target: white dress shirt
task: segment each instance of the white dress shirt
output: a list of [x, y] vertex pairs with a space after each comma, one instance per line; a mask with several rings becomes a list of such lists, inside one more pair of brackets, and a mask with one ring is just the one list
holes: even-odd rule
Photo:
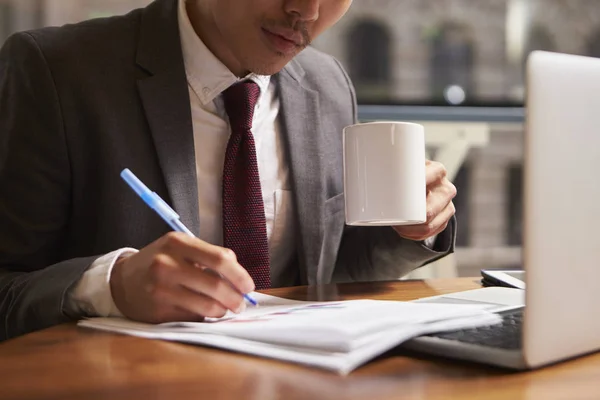
[[[187, 13], [184, 0], [179, 0], [179, 29], [190, 98], [198, 189], [200, 228], [200, 239], [216, 245], [222, 245], [222, 177], [225, 152], [230, 133], [230, 129], [221, 94], [226, 89], [241, 79], [232, 74], [209, 50], [195, 33]], [[271, 264], [271, 278], [273, 287], [293, 285], [297, 280], [297, 271], [291, 270], [291, 261], [295, 253], [295, 224], [288, 161], [284, 150], [282, 132], [279, 123], [280, 104], [274, 82], [269, 77], [250, 74], [242, 79], [251, 79], [259, 85], [261, 92], [254, 114], [252, 131], [254, 136], [265, 212]], [[113, 300], [109, 283], [111, 270], [119, 257], [137, 252], [137, 249], [125, 248], [117, 250], [97, 259], [84, 274], [70, 294], [70, 301], [85, 314], [92, 316], [121, 316]]]

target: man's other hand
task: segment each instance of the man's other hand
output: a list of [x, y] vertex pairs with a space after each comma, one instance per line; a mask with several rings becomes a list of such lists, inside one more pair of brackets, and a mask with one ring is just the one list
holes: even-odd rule
[[456, 187], [446, 178], [447, 172], [444, 166], [440, 163], [426, 160], [426, 189], [427, 193], [426, 198], [426, 222], [418, 225], [394, 226], [394, 230], [402, 237], [410, 240], [419, 241], [425, 240], [436, 235], [445, 230], [450, 220], [455, 213], [455, 208], [452, 201], [457, 192]]

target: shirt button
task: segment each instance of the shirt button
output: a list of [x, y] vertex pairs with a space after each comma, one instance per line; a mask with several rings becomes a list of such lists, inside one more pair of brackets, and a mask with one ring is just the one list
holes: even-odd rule
[[209, 95], [210, 91], [211, 90], [207, 87], [204, 87], [203, 90], [203, 94], [205, 95]]

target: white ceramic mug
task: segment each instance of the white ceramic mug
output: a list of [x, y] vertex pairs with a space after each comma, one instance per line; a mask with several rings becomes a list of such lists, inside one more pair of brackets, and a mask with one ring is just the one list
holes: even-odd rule
[[343, 132], [344, 154], [344, 185], [346, 224], [351, 225], [371, 226], [394, 225], [412, 225], [426, 222], [426, 194], [424, 126], [407, 122], [373, 122], [347, 126]]

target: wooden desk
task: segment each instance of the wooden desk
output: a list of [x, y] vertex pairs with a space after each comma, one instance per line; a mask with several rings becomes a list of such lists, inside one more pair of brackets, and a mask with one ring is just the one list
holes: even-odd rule
[[[290, 364], [189, 345], [142, 339], [82, 329], [70, 324], [35, 333], [0, 344], [0, 399], [143, 399], [194, 400], [213, 399], [254, 399], [259, 400], [282, 399], [369, 399], [512, 399], [600, 399], [600, 354], [587, 357], [534, 372], [514, 373], [476, 365], [432, 358], [408, 356], [396, 349], [345, 377]], [[311, 289], [305, 287], [269, 290], [270, 294], [304, 300], [369, 298], [406, 300], [479, 287], [473, 278], [463, 279], [334, 285]]]

